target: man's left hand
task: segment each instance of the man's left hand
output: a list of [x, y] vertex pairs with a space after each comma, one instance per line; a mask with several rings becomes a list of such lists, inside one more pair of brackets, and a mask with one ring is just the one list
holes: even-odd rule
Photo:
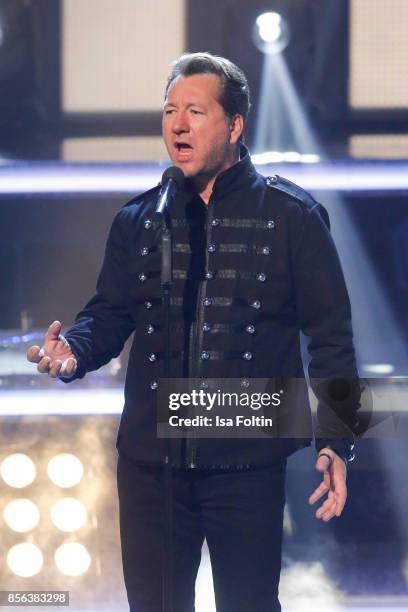
[[343, 510], [347, 496], [347, 491], [346, 480], [347, 470], [345, 462], [330, 448], [324, 448], [319, 451], [319, 456], [315, 465], [316, 469], [323, 474], [323, 480], [309, 498], [309, 503], [313, 504], [324, 495], [328, 493], [327, 497], [323, 504], [317, 509], [315, 514], [316, 518], [321, 519], [326, 522], [335, 516], [339, 517]]

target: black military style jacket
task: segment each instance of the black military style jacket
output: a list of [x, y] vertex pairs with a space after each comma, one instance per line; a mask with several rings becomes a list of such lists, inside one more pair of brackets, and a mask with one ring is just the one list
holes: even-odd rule
[[[172, 376], [205, 379], [213, 377], [241, 378], [244, 386], [252, 378], [288, 377], [305, 378], [300, 349], [300, 330], [308, 337], [310, 354], [309, 375], [317, 379], [342, 376], [355, 378], [357, 374], [352, 337], [350, 305], [337, 253], [329, 232], [327, 212], [309, 194], [281, 177], [264, 177], [256, 171], [244, 146], [240, 161], [217, 177], [208, 206], [189, 190], [176, 197], [172, 211], [174, 285], [171, 298], [171, 338]], [[160, 226], [154, 215], [159, 186], [131, 200], [119, 211], [112, 225], [95, 295], [77, 316], [74, 324], [65, 335], [78, 359], [76, 379], [101, 366], [120, 353], [127, 338], [134, 332], [125, 386], [125, 404], [118, 435], [118, 450], [140, 463], [154, 464], [164, 462], [165, 441], [156, 436], [156, 399], [164, 362], [162, 297], [160, 287]], [[310, 439], [286, 438], [269, 439], [202, 439], [172, 440], [174, 465], [196, 467], [240, 467], [267, 464], [280, 460], [298, 448], [310, 444]], [[330, 446], [344, 458], [350, 458], [351, 440], [331, 439], [329, 426], [320, 436], [316, 447]], [[308, 414], [309, 406], [305, 395], [303, 410]], [[359, 406], [355, 401], [351, 412]]]

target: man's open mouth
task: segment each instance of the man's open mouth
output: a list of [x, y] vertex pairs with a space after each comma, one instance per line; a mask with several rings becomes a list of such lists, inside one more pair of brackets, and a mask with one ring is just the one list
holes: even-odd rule
[[193, 148], [188, 143], [184, 143], [180, 142], [179, 143], [175, 143], [175, 148], [179, 151], [183, 151], [190, 150]]

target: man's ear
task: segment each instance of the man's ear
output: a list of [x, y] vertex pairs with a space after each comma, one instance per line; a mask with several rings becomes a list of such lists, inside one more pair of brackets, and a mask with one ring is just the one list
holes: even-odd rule
[[238, 141], [243, 131], [244, 127], [244, 120], [242, 115], [237, 114], [232, 117], [230, 125], [230, 144], [236, 144]]

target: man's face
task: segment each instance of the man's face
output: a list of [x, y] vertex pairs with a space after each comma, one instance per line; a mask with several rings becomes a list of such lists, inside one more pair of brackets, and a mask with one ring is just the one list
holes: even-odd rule
[[235, 161], [235, 149], [242, 127], [241, 119], [237, 129], [236, 120], [227, 117], [219, 101], [220, 82], [218, 77], [213, 74], [198, 74], [186, 77], [180, 75], [170, 85], [164, 107], [162, 124], [163, 136], [166, 147], [173, 164], [182, 170], [186, 177], [204, 177], [211, 178], [232, 165]]

